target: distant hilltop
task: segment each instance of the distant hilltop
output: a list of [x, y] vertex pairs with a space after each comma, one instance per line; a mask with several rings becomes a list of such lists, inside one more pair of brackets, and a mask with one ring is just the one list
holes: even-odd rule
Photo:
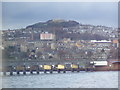
[[51, 19], [53, 20], [49, 20], [45, 22], [41, 22], [31, 25], [30, 25], [25, 28], [45, 28], [58, 27], [64, 27], [62, 28], [73, 27], [79, 25], [79, 23], [73, 20], [65, 21], [67, 20], [61, 19]]
[[66, 20], [62, 19], [54, 19], [51, 21], [56, 22], [66, 22]]
[[[82, 24], [76, 21], [72, 20], [56, 19], [53, 19], [43, 22], [36, 23], [32, 25], [26, 26], [28, 27], [21, 29], [17, 29], [16, 31], [12, 30], [15, 32], [18, 32], [15, 34], [18, 38], [20, 35], [20, 37], [24, 35], [26, 38], [26, 36], [30, 38], [34, 38], [34, 40], [39, 40], [40, 38], [40, 34], [46, 32], [50, 33], [55, 35], [56, 40], [61, 40], [65, 38], [70, 38], [72, 40], [108, 40], [116, 38], [118, 38], [118, 29], [116, 28], [108, 27], [100, 25], [95, 26], [95, 25], [86, 24]], [[20, 34], [23, 33], [25, 34]]]

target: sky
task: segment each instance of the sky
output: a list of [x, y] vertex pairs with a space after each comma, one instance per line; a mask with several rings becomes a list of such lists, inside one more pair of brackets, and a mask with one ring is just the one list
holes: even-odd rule
[[74, 20], [80, 22], [78, 23], [86, 24], [99, 25], [103, 25], [111, 27], [117, 27], [118, 21], [118, 3], [116, 2], [3, 2], [2, 5], [2, 28], [3, 30], [12, 29], [24, 28], [29, 25], [30, 25], [43, 21], [47, 21], [53, 19], [57, 19]]

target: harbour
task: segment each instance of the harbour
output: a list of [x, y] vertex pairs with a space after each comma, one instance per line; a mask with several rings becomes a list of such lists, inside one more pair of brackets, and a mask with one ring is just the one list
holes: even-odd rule
[[1, 41], [0, 48], [1, 53], [0, 74], [0, 78], [3, 90], [10, 89], [14, 89], [35, 88], [33, 89], [40, 88], [69, 88], [84, 88], [82, 89], [91, 88], [99, 88], [96, 90], [103, 88], [108, 89], [112, 88], [115, 89], [119, 88], [120, 84], [119, 76], [120, 70], [120, 28], [118, 24], [118, 16], [119, 7], [118, 2], [89, 2], [85, 3], [81, 2], [53, 2], [33, 2], [32, 3], [26, 2], [2, 2], [1, 5], [1, 13], [3, 13], [1, 18], [2, 22], [0, 33], [0, 43]]

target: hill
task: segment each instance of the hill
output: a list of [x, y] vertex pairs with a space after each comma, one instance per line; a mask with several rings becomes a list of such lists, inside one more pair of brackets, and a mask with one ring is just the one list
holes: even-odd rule
[[[26, 29], [26, 30], [30, 30], [29, 29], [33, 31], [44, 32], [48, 32], [57, 34], [56, 35], [56, 39], [59, 40], [65, 38], [71, 38], [73, 40], [80, 40], [78, 39], [87, 40], [93, 40], [93, 39], [97, 40], [108, 39], [108, 37], [104, 36], [106, 35], [102, 36], [101, 33], [96, 32], [98, 33], [94, 33], [99, 29], [99, 28], [103, 28], [100, 30], [102, 31], [102, 29], [104, 29], [107, 27], [101, 27], [103, 26], [100, 27], [96, 26], [92, 25], [88, 25], [78, 24], [80, 23], [73, 20], [70, 20], [66, 21], [68, 20], [58, 19], [52, 19], [54, 20], [49, 20], [45, 22], [41, 22], [31, 25], [27, 26]], [[39, 37], [40, 36], [36, 34], [35, 36]], [[95, 32], [93, 33], [91, 32]]]
[[46, 22], [41, 22], [31, 25], [30, 25], [25, 28], [45, 28], [58, 27], [64, 27], [62, 28], [73, 27], [79, 25], [79, 23], [75, 21], [69, 20], [70, 21], [60, 20], [49, 20]]

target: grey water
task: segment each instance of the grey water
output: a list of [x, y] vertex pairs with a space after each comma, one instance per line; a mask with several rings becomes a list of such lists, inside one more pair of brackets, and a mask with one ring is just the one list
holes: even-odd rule
[[118, 72], [116, 71], [103, 71], [105, 72], [101, 71], [103, 72], [82, 72], [76, 73], [78, 72], [71, 73], [73, 72], [62, 73], [58, 74], [60, 73], [54, 73], [52, 74], [48, 73], [46, 74], [42, 73], [37, 75], [38, 74], [30, 75], [32, 74], [22, 75], [6, 76], [2, 77], [3, 85], [2, 83], [2, 88], [118, 88]]

